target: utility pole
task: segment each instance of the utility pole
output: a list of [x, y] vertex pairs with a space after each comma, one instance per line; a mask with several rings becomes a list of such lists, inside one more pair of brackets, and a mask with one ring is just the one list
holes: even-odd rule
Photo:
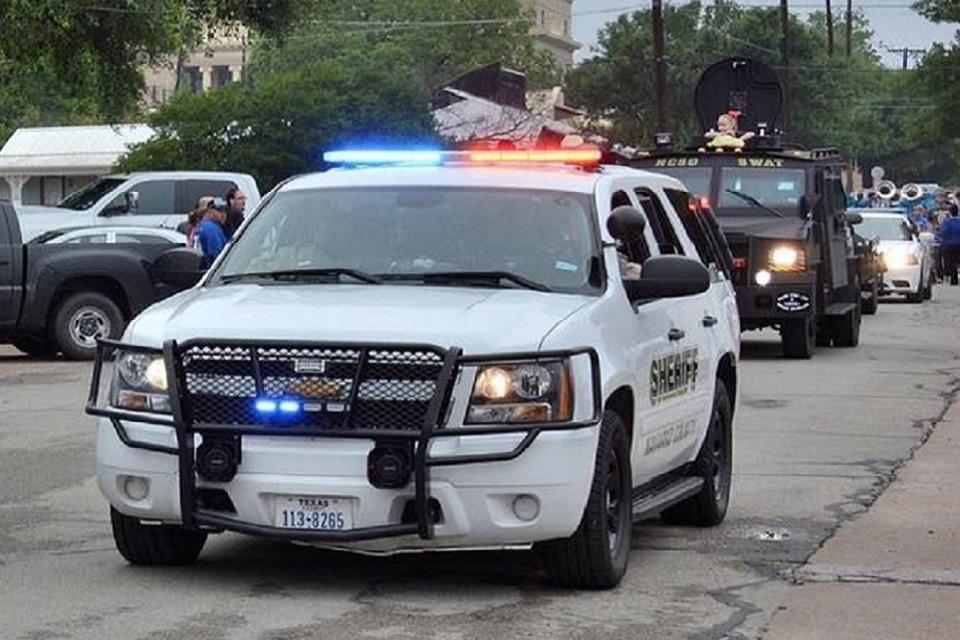
[[828, 55], [832, 57], [834, 53], [834, 28], [831, 4], [831, 0], [826, 0], [826, 18], [827, 24], [828, 46]]
[[782, 34], [781, 41], [781, 62], [783, 69], [783, 75], [785, 82], [784, 119], [785, 127], [789, 133], [791, 122], [791, 90], [789, 60], [789, 17], [788, 0], [780, 0], [780, 14]]
[[891, 48], [887, 47], [887, 51], [894, 53], [902, 53], [902, 69], [907, 71], [908, 67], [909, 59], [910, 54], [916, 54], [925, 53], [925, 49], [912, 49], [908, 47], [898, 48]]
[[846, 57], [850, 59], [852, 52], [852, 0], [847, 0], [846, 16]]
[[657, 124], [659, 133], [667, 131], [666, 77], [666, 73], [664, 53], [664, 39], [663, 4], [662, 0], [652, 0], [653, 51], [654, 59], [656, 94], [657, 92]]

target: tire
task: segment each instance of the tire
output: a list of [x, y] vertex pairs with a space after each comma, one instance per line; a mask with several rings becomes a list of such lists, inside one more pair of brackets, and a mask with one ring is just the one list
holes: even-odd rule
[[22, 352], [31, 356], [40, 358], [54, 356], [58, 351], [57, 345], [54, 342], [33, 336], [27, 335], [22, 335], [14, 338], [12, 341], [13, 346]]
[[861, 301], [861, 311], [863, 315], [874, 315], [877, 313], [879, 305], [879, 284], [875, 281], [871, 287], [868, 299]]
[[96, 355], [96, 339], [106, 338], [117, 339], [122, 333], [125, 322], [122, 312], [116, 303], [104, 294], [93, 292], [82, 292], [71, 295], [62, 302], [55, 314], [53, 332], [60, 349], [68, 358], [76, 360], [90, 360]]
[[661, 519], [670, 524], [705, 527], [719, 525], [724, 519], [728, 508], [732, 478], [733, 440], [732, 442], [732, 420], [733, 412], [730, 398], [724, 382], [718, 379], [716, 386], [710, 423], [706, 437], [696, 460], [695, 467], [699, 476], [703, 478], [704, 483], [700, 492], [661, 512]]
[[630, 446], [626, 430], [620, 417], [615, 412], [605, 411], [602, 421], [592, 484], [582, 519], [578, 528], [570, 538], [538, 543], [535, 548], [545, 568], [555, 582], [566, 587], [584, 589], [607, 589], [615, 587], [625, 574], [629, 559], [632, 533], [632, 476], [630, 466]]
[[922, 295], [924, 300], [932, 300], [932, 287], [933, 283], [931, 278], [927, 282]]
[[120, 554], [131, 564], [145, 566], [175, 566], [191, 564], [195, 562], [206, 541], [206, 533], [170, 525], [144, 525], [136, 518], [124, 515], [111, 507], [110, 511], [113, 534], [116, 546]]
[[859, 339], [861, 323], [861, 315], [859, 306], [855, 306], [849, 313], [841, 317], [833, 319], [834, 326], [832, 332], [834, 347], [856, 347], [859, 343]]
[[812, 318], [786, 320], [782, 325], [780, 330], [783, 353], [785, 357], [793, 359], [808, 359], [812, 356], [816, 342], [816, 321]]

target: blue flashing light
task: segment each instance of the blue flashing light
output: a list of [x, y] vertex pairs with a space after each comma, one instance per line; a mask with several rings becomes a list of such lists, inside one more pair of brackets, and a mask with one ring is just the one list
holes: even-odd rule
[[289, 400], [284, 400], [279, 403], [279, 409], [281, 413], [290, 414], [298, 413], [301, 407], [299, 401]]
[[256, 401], [255, 406], [256, 410], [260, 413], [266, 413], [271, 414], [276, 413], [278, 406], [276, 401], [267, 399], [260, 399]]
[[323, 154], [323, 161], [328, 164], [353, 165], [408, 165], [431, 166], [442, 164], [443, 160], [442, 152], [437, 150], [389, 150], [355, 149], [351, 150], [328, 151]]

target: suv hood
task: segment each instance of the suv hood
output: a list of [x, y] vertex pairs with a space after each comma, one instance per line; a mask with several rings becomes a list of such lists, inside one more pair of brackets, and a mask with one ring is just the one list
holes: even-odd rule
[[804, 239], [807, 235], [807, 220], [797, 217], [781, 219], [775, 218], [770, 214], [763, 217], [745, 216], [734, 216], [718, 217], [718, 221], [724, 233], [729, 236], [734, 235], [772, 239]]
[[422, 343], [443, 347], [458, 346], [471, 354], [481, 354], [538, 350], [545, 336], [566, 318], [595, 299], [587, 296], [537, 292], [529, 290], [382, 285], [325, 285], [307, 284], [283, 285], [232, 284], [208, 289], [190, 289], [151, 307], [132, 322], [126, 333], [125, 342], [159, 348], [165, 340], [222, 339], [313, 341], [323, 342]]

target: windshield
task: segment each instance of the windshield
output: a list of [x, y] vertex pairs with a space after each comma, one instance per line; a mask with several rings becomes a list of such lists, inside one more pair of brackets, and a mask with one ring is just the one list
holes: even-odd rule
[[711, 168], [698, 167], [655, 167], [650, 169], [652, 171], [665, 174], [675, 178], [684, 183], [689, 193], [695, 196], [709, 196], [710, 190]]
[[60, 237], [66, 233], [69, 229], [59, 229], [57, 230], [53, 230], [42, 233], [28, 242], [28, 244], [43, 244]]
[[730, 190], [751, 196], [767, 207], [798, 211], [800, 198], [805, 192], [805, 171], [801, 169], [781, 169], [734, 167], [724, 167], [721, 171], [721, 182], [718, 198], [717, 213], [723, 215], [724, 209], [733, 208], [743, 209], [750, 206], [741, 198], [731, 193]]
[[863, 215], [863, 222], [855, 227], [855, 232], [859, 235], [865, 238], [876, 238], [882, 240], [911, 240], [912, 238], [909, 228], [904, 218], [885, 216], [880, 216], [874, 217]]
[[124, 183], [124, 180], [115, 178], [102, 178], [90, 183], [63, 199], [57, 206], [63, 208], [78, 210], [87, 210], [99, 201], [102, 197], [115, 189]]
[[[296, 190], [278, 194], [255, 216], [226, 257], [216, 275], [223, 282], [236, 281], [240, 275], [298, 271], [351, 270], [365, 277], [376, 276], [402, 283], [421, 284], [434, 281], [423, 275], [471, 272], [505, 272], [561, 292], [593, 291], [589, 277], [597, 248], [590, 222], [590, 196], [563, 192], [481, 188], [395, 187], [387, 188]], [[502, 278], [502, 286], [515, 286], [516, 279]]]

